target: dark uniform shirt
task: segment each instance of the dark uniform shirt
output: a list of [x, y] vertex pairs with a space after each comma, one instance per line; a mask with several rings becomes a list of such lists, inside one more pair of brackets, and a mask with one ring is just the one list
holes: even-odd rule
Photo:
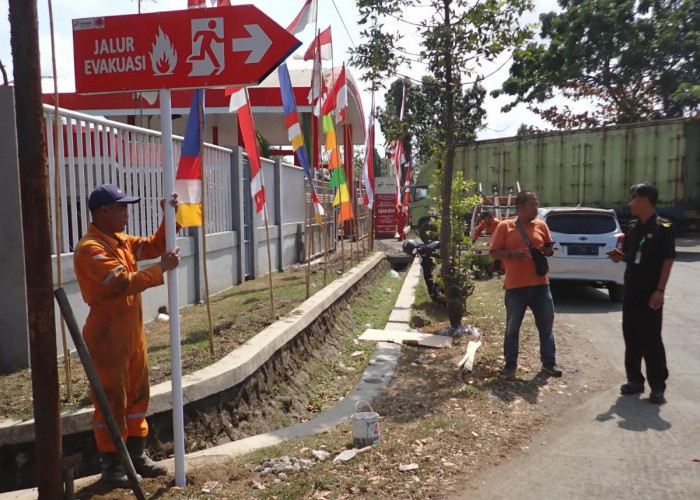
[[651, 296], [657, 288], [663, 261], [667, 259], [674, 259], [676, 255], [675, 248], [675, 238], [669, 221], [654, 214], [643, 225], [638, 218], [631, 221], [622, 247], [626, 258], [626, 266], [624, 278], [625, 288], [623, 301], [625, 305], [636, 306], [646, 306]]

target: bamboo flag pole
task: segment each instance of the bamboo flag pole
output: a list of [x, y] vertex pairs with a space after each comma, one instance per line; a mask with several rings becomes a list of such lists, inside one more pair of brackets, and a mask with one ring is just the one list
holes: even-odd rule
[[208, 325], [208, 335], [210, 355], [214, 359], [215, 354], [212, 317], [210, 305], [210, 298], [208, 276], [207, 253], [206, 233], [205, 188], [206, 184], [204, 160], [204, 141], [203, 132], [204, 104], [203, 100], [204, 96], [204, 90], [195, 90], [195, 92], [201, 92], [198, 99], [199, 103], [198, 110], [199, 118], [198, 122], [199, 130], [200, 176], [201, 174], [201, 202], [202, 224], [201, 228], [202, 250], [202, 258], [204, 278], [206, 307], [207, 311]]
[[[323, 203], [325, 212], [321, 220], [321, 228], [324, 247], [324, 288], [327, 284], [328, 253], [327, 234], [327, 224], [326, 222], [329, 210], [327, 204], [327, 190], [324, 185]], [[317, 144], [314, 144], [314, 147], [318, 153], [319, 164], [317, 166], [322, 173], [321, 160], [321, 148], [322, 118], [320, 110], [321, 106], [321, 97], [320, 92], [317, 98], [317, 103], [319, 111], [317, 119], [317, 132], [316, 136]], [[312, 73], [312, 93], [314, 88], [314, 84], [317, 79], [321, 91], [323, 87], [322, 76], [322, 61], [320, 51], [320, 42], [317, 42], [315, 57], [319, 57], [318, 74]], [[320, 31], [318, 28], [318, 3], [314, 2], [316, 9], [314, 13], [314, 32], [317, 34], [315, 40], [320, 40]], [[311, 116], [314, 116], [314, 104], [312, 101], [312, 109]], [[322, 184], [325, 184], [325, 177], [324, 175]]]
[[[306, 205], [305, 212], [305, 226], [306, 228], [304, 238], [305, 236], [305, 250], [307, 263], [306, 270], [306, 299], [310, 298], [310, 275], [311, 259], [310, 238], [311, 224], [310, 207], [313, 202], [311, 194], [312, 194], [311, 188], [309, 191], [309, 199], [310, 203]], [[313, 184], [313, 179], [309, 179], [309, 183]]]
[[[274, 300], [272, 278], [272, 272], [271, 255], [270, 244], [269, 229], [267, 207], [267, 202], [264, 205], [264, 215], [266, 234], [267, 245], [268, 267], [269, 286], [271, 307], [271, 320], [273, 323], [276, 319], [276, 316], [274, 304]], [[262, 175], [262, 167], [259, 174]]]
[[[60, 118], [59, 101], [59, 97], [57, 87], [57, 71], [55, 45], [52, 0], [48, 0], [50, 26], [51, 46], [55, 104], [54, 111], [54, 143], [55, 195], [55, 223], [56, 231], [55, 235], [57, 279], [57, 287], [62, 288], [62, 268], [61, 257], [62, 253], [61, 244], [61, 230], [60, 223], [61, 219], [60, 196], [60, 175], [61, 169], [59, 163], [59, 122]], [[65, 320], [61, 314], [61, 335], [63, 346], [66, 392], [67, 401], [72, 403], [72, 382], [70, 353], [67, 342], [66, 327]]]

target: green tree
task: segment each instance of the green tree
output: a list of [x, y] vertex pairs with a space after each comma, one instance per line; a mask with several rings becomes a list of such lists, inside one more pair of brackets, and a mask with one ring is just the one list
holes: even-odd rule
[[[527, 103], [528, 107], [558, 128], [565, 128], [632, 122], [697, 114], [700, 101], [700, 9], [696, 0], [558, 0], [563, 12], [540, 15], [542, 42], [533, 42], [515, 53], [510, 75], [496, 95], [503, 93], [517, 97], [502, 109], [506, 112], [519, 103]], [[575, 101], [593, 97], [598, 103], [595, 108], [576, 114], [567, 106], [546, 105], [547, 100], [557, 95], [563, 95]]]
[[[354, 50], [352, 60], [354, 64], [364, 69], [363, 79], [370, 82], [373, 90], [377, 90], [387, 78], [395, 77], [401, 65], [424, 64], [426, 72], [434, 81], [434, 92], [440, 95], [444, 106], [432, 127], [434, 140], [431, 146], [438, 153], [443, 165], [442, 200], [451, 200], [456, 138], [456, 109], [462, 95], [468, 79], [479, 80], [478, 72], [482, 61], [492, 61], [502, 53], [519, 46], [532, 35], [530, 28], [521, 25], [520, 16], [532, 7], [531, 0], [432, 0], [424, 3], [411, 0], [357, 0], [361, 25], [369, 25], [362, 32], [364, 42]], [[457, 278], [452, 267], [452, 227], [449, 202], [444, 202], [441, 211], [440, 236], [441, 274], [447, 293], [448, 315], [453, 326], [459, 325], [463, 308], [458, 310], [460, 301], [451, 297]], [[389, 16], [410, 24], [410, 29], [417, 33], [421, 41], [420, 54], [410, 54], [401, 47], [401, 34], [388, 32], [383, 22]], [[420, 6], [427, 16], [418, 23], [404, 20], [404, 13], [409, 7]]]
[[[446, 140], [444, 127], [440, 125], [446, 121], [446, 113], [445, 93], [441, 92], [439, 83], [431, 76], [423, 76], [418, 84], [406, 78], [402, 78], [394, 80], [385, 96], [386, 108], [377, 108], [377, 119], [386, 138], [393, 140], [400, 138], [404, 141], [404, 149], [408, 156], [413, 156], [421, 163], [426, 163], [437, 154], [441, 153]], [[483, 106], [486, 90], [479, 84], [464, 86], [459, 94], [455, 93], [454, 135], [456, 143], [465, 143], [475, 139], [475, 132], [483, 123], [485, 112]], [[402, 92], [403, 85], [407, 85], [406, 117], [403, 122], [399, 121]]]

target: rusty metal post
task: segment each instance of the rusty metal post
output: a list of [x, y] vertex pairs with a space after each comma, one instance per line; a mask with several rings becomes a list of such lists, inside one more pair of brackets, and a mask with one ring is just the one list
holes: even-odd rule
[[37, 4], [35, 0], [9, 0], [9, 14], [15, 87], [17, 138], [25, 254], [25, 271], [26, 277], [35, 426], [35, 458], [34, 469], [40, 500], [54, 500], [63, 496], [61, 461], [61, 445], [57, 358], [49, 220], [48, 178], [43, 131]]

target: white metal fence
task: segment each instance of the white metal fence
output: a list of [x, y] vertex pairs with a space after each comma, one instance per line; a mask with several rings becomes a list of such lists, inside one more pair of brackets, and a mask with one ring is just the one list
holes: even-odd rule
[[[56, 253], [55, 245], [57, 222], [61, 232], [61, 253], [70, 253], [86, 230], [90, 220], [88, 197], [93, 188], [103, 183], [118, 184], [127, 194], [141, 197], [141, 203], [130, 205], [129, 222], [126, 230], [129, 234], [146, 236], [155, 232], [161, 219], [159, 201], [163, 198], [161, 133], [87, 115], [63, 109], [59, 110], [59, 124], [57, 138], [55, 131], [55, 115], [53, 106], [44, 105], [44, 113], [49, 173], [51, 212], [52, 253]], [[233, 228], [231, 208], [231, 149], [205, 144], [203, 155], [205, 170], [205, 206], [207, 233], [227, 232]], [[58, 187], [61, 214], [56, 218], [56, 181], [55, 148], [58, 148], [58, 161], [61, 166]], [[173, 140], [175, 166], [179, 161], [183, 138], [175, 136]]]

